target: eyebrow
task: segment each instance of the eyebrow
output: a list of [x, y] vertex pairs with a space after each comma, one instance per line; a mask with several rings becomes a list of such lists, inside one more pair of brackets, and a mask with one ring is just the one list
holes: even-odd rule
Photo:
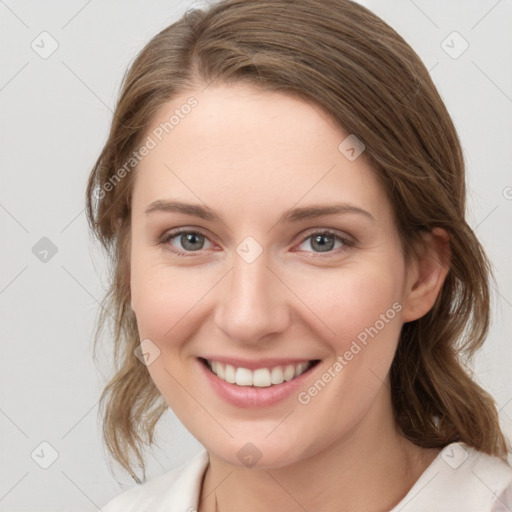
[[[296, 222], [301, 220], [319, 217], [327, 215], [344, 214], [350, 213], [363, 215], [373, 221], [376, 219], [367, 211], [354, 205], [343, 202], [329, 205], [312, 205], [304, 207], [294, 208], [285, 211], [279, 218], [276, 224], [280, 224]], [[157, 200], [149, 204], [145, 211], [146, 215], [153, 212], [175, 212], [195, 216], [205, 220], [225, 222], [221, 215], [215, 212], [207, 206], [185, 203], [179, 201]]]

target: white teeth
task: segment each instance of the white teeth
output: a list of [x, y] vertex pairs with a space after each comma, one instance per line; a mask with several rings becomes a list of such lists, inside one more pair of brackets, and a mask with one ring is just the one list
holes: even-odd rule
[[216, 361], [207, 360], [208, 365], [212, 371], [222, 380], [240, 386], [268, 387], [272, 385], [277, 385], [290, 380], [299, 376], [307, 370], [311, 366], [311, 362], [303, 362], [296, 364], [289, 364], [285, 366], [278, 366], [271, 368], [260, 368], [253, 371], [242, 367], [236, 368], [230, 364], [226, 364]]
[[285, 381], [284, 380], [283, 372], [282, 367], [279, 366], [272, 368], [270, 379], [272, 384], [280, 384]]
[[267, 387], [271, 385], [270, 371], [266, 368], [261, 368], [263, 369], [258, 369], [252, 372], [253, 379], [253, 386], [262, 387]]
[[295, 375], [295, 366], [293, 365], [287, 365], [285, 369], [283, 374], [284, 376], [284, 380], [287, 381], [291, 380]]
[[236, 377], [235, 381], [238, 386], [252, 386], [253, 379], [252, 372], [249, 370], [245, 368], [237, 368], [236, 371]]
[[[236, 374], [235, 369], [232, 365], [226, 364], [225, 369], [225, 373], [224, 380], [229, 383], [235, 383], [236, 379]], [[219, 374], [217, 373], [220, 379], [221, 378]]]
[[308, 363], [301, 363], [297, 365], [295, 369], [295, 373], [294, 376], [296, 377], [301, 375], [305, 371], [308, 366]]
[[215, 373], [222, 379], [225, 379], [225, 369], [223, 365], [221, 363], [217, 362]]

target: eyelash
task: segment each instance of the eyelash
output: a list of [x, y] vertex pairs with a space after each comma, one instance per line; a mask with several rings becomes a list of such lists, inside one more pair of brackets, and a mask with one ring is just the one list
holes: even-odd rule
[[[194, 256], [202, 251], [183, 251], [176, 249], [169, 244], [171, 240], [183, 234], [198, 234], [208, 239], [206, 235], [199, 230], [182, 229], [178, 229], [174, 231], [164, 233], [162, 237], [158, 240], [158, 244], [166, 247], [171, 252], [176, 255], [185, 257]], [[344, 245], [336, 250], [327, 251], [324, 253], [311, 251], [307, 251], [319, 256], [325, 254], [324, 258], [338, 254], [339, 250], [345, 250], [354, 246], [355, 242], [348, 238], [341, 236], [328, 228], [317, 231], [311, 231], [307, 236], [303, 237], [298, 245], [300, 245], [310, 238], [316, 235], [325, 235], [330, 236], [341, 242]]]

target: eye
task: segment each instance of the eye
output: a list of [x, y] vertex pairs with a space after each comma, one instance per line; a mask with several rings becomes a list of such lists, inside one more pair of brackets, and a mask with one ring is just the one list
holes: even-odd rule
[[[165, 233], [159, 242], [169, 248], [173, 252], [179, 255], [183, 255], [187, 256], [194, 252], [209, 248], [213, 246], [206, 236], [197, 231], [189, 230], [177, 230], [177, 231]], [[205, 243], [210, 244], [210, 245], [205, 247]]]
[[[213, 245], [206, 235], [196, 230], [186, 229], [179, 229], [169, 232], [165, 232], [158, 242], [171, 252], [180, 256], [192, 256], [197, 252], [207, 249], [211, 249]], [[320, 230], [322, 231], [312, 232], [303, 239], [297, 250], [318, 253], [337, 253], [345, 248], [351, 247], [354, 243], [349, 239], [333, 232], [329, 230]]]
[[311, 233], [304, 239], [298, 247], [298, 250], [303, 250], [307, 251], [311, 250], [318, 253], [335, 252], [336, 249], [340, 249], [351, 246], [352, 242], [348, 239], [328, 230], [323, 230], [323, 231]]

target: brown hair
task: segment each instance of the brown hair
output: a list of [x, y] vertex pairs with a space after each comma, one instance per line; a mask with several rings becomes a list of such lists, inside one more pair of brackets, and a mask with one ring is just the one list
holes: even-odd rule
[[406, 42], [392, 28], [367, 9], [350, 0], [226, 0], [213, 4], [207, 11], [193, 10], [154, 37], [138, 55], [125, 77], [107, 141], [91, 173], [87, 188], [87, 213], [90, 226], [111, 257], [111, 283], [98, 324], [95, 341], [109, 314], [114, 317], [113, 332], [116, 370], [101, 395], [104, 440], [112, 457], [131, 474], [132, 452], [144, 470], [143, 445], [152, 445], [155, 426], [167, 407], [146, 368], [133, 354], [140, 341], [135, 317], [130, 308], [129, 258], [130, 248], [130, 208], [134, 171], [116, 175], [138, 147], [155, 113], [174, 96], [213, 82], [221, 83], [242, 82], [298, 96], [322, 108], [346, 131], [357, 136], [366, 146], [365, 152], [389, 197], [407, 258], [414, 253], [422, 234], [440, 226], [450, 235], [451, 258], [447, 278], [432, 310], [422, 318], [404, 325], [390, 373], [392, 399], [396, 420], [405, 437], [421, 447], [441, 447], [458, 440], [481, 451], [504, 457], [508, 449], [493, 399], [471, 378], [467, 363], [485, 339], [489, 324], [489, 288], [490, 266], [483, 249], [465, 219], [465, 177], [463, 157], [455, 127], [423, 63]]

